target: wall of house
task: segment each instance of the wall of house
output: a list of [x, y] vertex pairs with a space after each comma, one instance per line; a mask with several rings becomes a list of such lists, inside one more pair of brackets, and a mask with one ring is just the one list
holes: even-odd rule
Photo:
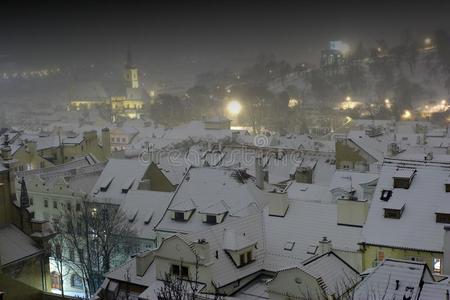
[[3, 224], [9, 223], [11, 222], [10, 209], [10, 203], [9, 181], [9, 172], [7, 171], [2, 171], [4, 172], [0, 172], [0, 225]]
[[274, 280], [271, 281], [268, 285], [267, 291], [271, 300], [284, 300], [290, 298], [290, 297], [300, 299], [321, 300], [326, 299], [317, 281], [310, 275], [299, 269], [290, 269], [278, 273]]
[[421, 261], [426, 262], [431, 271], [433, 271], [433, 258], [441, 259], [441, 269], [443, 266], [443, 253], [437, 252], [430, 252], [413, 250], [401, 249], [386, 247], [378, 246], [366, 245], [363, 255], [363, 269], [371, 268], [376, 265], [377, 258], [380, 258], [380, 251], [384, 252], [384, 258], [402, 259], [411, 260], [412, 258], [416, 258]]
[[36, 150], [29, 149], [25, 146], [23, 146], [13, 154], [13, 158], [17, 160], [17, 170], [22, 171], [31, 170], [49, 167], [54, 166], [54, 164], [47, 160], [41, 157]]
[[156, 277], [161, 280], [165, 279], [166, 274], [170, 274], [172, 264], [176, 264], [186, 266], [189, 268], [189, 278], [194, 281], [197, 276], [199, 282], [207, 283], [207, 290], [212, 291], [214, 290], [211, 284], [211, 275], [209, 267], [205, 266], [206, 261], [200, 262], [197, 263], [196, 257], [189, 246], [179, 238], [170, 238], [165, 240], [157, 252], [155, 258]]
[[32, 287], [21, 282], [11, 278], [0, 272], [0, 290], [6, 293], [5, 294], [3, 300], [41, 300], [41, 294], [40, 290]]
[[[52, 218], [61, 216], [64, 213], [68, 203], [71, 203], [71, 209], [76, 210], [76, 203], [82, 203], [85, 194], [80, 192], [72, 191], [62, 177], [60, 178], [50, 187], [47, 183], [36, 176], [31, 176], [27, 182], [27, 190], [30, 200], [32, 199], [32, 203], [31, 207], [35, 214], [35, 218], [39, 219], [52, 220]], [[21, 186], [16, 181], [16, 192], [19, 198], [20, 196]], [[54, 202], [57, 202], [57, 208], [54, 207]], [[45, 200], [49, 204], [45, 208]]]
[[354, 226], [358, 226], [362, 227], [364, 225], [367, 218], [369, 207], [369, 201], [357, 201], [353, 200], [337, 199], [337, 220], [338, 224], [341, 224]]
[[0, 270], [0, 272], [11, 278], [27, 285], [34, 288], [47, 291], [51, 290], [51, 286], [49, 266], [48, 259], [46, 259], [44, 254], [31, 258], [27, 260], [16, 263], [5, 267]]
[[359, 151], [357, 146], [350, 141], [346, 139], [337, 140], [335, 145], [336, 151], [336, 169], [353, 169], [361, 171], [369, 171], [369, 165], [375, 162], [375, 160], [369, 159], [364, 157]]
[[156, 164], [152, 162], [149, 166], [146, 172], [143, 177], [143, 180], [148, 179], [150, 179], [150, 190], [154, 191], [167, 192], [172, 192], [176, 189], [175, 188], [165, 175], [163, 174]]

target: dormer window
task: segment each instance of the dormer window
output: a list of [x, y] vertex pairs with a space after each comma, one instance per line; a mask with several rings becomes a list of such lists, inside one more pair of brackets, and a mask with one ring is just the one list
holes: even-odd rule
[[393, 177], [393, 187], [396, 188], [400, 188], [409, 189], [410, 186], [414, 177], [415, 176], [417, 171], [414, 169], [409, 169], [405, 168], [403, 169], [397, 169]]
[[225, 229], [224, 240], [223, 248], [232, 260], [236, 267], [240, 268], [255, 261], [253, 254], [253, 250], [257, 248], [256, 241], [252, 241], [246, 238], [244, 233], [237, 233], [233, 230], [229, 230]]
[[205, 208], [199, 209], [199, 214], [201, 214], [203, 223], [210, 224], [215, 225], [213, 224], [218, 224], [222, 223], [224, 219], [228, 212], [229, 208], [226, 203], [222, 200], [209, 206]]
[[436, 212], [436, 223], [441, 223], [450, 224], [450, 213], [444, 213]]
[[216, 215], [212, 215], [208, 214], [207, 216], [206, 214], [206, 219], [205, 223], [210, 224], [217, 224], [217, 217]]
[[396, 219], [400, 219], [402, 215], [405, 208], [405, 200], [394, 199], [394, 200], [389, 203], [384, 209], [384, 217], [387, 218]]
[[185, 213], [183, 212], [174, 212], [174, 218], [172, 218], [176, 221], [187, 221], [187, 219], [185, 217]]
[[171, 215], [171, 219], [175, 221], [184, 222], [188, 221], [190, 219], [194, 212], [196, 207], [194, 202], [191, 200], [187, 200], [182, 202], [181, 202], [174, 205], [168, 209], [170, 211]]

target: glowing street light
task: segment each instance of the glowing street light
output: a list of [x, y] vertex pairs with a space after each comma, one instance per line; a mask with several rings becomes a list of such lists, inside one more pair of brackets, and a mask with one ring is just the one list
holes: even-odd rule
[[428, 38], [425, 38], [424, 42], [426, 46], [430, 46], [432, 42], [431, 38], [427, 37]]
[[384, 101], [385, 105], [387, 109], [391, 109], [392, 105], [390, 99], [386, 98]]
[[298, 107], [299, 101], [297, 99], [291, 98], [288, 103], [288, 107], [291, 108], [291, 109], [296, 107], [297, 105]]
[[349, 96], [347, 96], [346, 99], [346, 101], [351, 101], [351, 97]]
[[229, 113], [233, 115], [237, 115], [241, 112], [242, 108], [241, 104], [236, 100], [232, 100], [234, 101], [229, 102], [226, 108]]
[[411, 118], [412, 116], [411, 112], [409, 110], [405, 110], [401, 117], [402, 119], [407, 120]]

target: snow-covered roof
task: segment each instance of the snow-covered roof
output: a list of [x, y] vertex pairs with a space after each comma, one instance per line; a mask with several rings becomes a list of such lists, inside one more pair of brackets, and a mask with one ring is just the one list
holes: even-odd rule
[[432, 282], [433, 278], [425, 262], [417, 262], [397, 260], [387, 259], [374, 269], [357, 287], [352, 298], [356, 300], [379, 299], [418, 299], [420, 294], [421, 285], [424, 282]]
[[177, 189], [170, 203], [168, 210], [177, 211], [190, 211], [195, 210], [189, 220], [185, 222], [176, 221], [171, 219], [170, 215], [167, 212], [157, 226], [157, 230], [175, 232], [181, 232], [185, 233], [199, 231], [208, 228], [210, 225], [203, 223], [201, 213], [210, 209], [212, 205], [220, 203], [228, 208], [228, 213], [225, 219], [241, 217], [262, 209], [266, 200], [260, 196], [259, 191], [252, 180], [241, 182], [236, 176], [236, 171], [232, 169], [219, 168], [193, 167], [188, 170], [183, 180]]
[[338, 189], [340, 189], [348, 193], [354, 192], [358, 200], [371, 200], [369, 199], [364, 199], [364, 190], [363, 186], [370, 184], [376, 185], [379, 175], [374, 173], [364, 173], [348, 171], [339, 171], [341, 170], [335, 172], [331, 183], [329, 189], [332, 192]]
[[[450, 208], [449, 195], [445, 193], [444, 184], [450, 173], [450, 163], [439, 163], [386, 159], [382, 166], [379, 180], [371, 204], [363, 233], [366, 243], [394, 247], [442, 252], [443, 246], [444, 224], [436, 222], [436, 213], [443, 210], [447, 212]], [[393, 177], [399, 172], [398, 168], [416, 169], [416, 174], [413, 179], [409, 189], [399, 188], [393, 188]], [[404, 212], [399, 219], [384, 218], [383, 208], [398, 207], [404, 204]], [[380, 200], [382, 191], [387, 189], [392, 190], [392, 195], [388, 201]], [[410, 171], [405, 175], [411, 175]]]
[[134, 190], [128, 192], [123, 202], [120, 207], [120, 210], [124, 212], [126, 216], [131, 216], [131, 229], [134, 236], [144, 239], [155, 239], [156, 237], [154, 227], [164, 213], [169, 203], [172, 193], [140, 190]]
[[[269, 216], [266, 209], [264, 216], [264, 223], [266, 248], [264, 269], [271, 271], [276, 271], [293, 265], [297, 265], [301, 262], [317, 254], [319, 242], [323, 237], [327, 237], [332, 243], [332, 248], [336, 250], [355, 252], [359, 249], [358, 243], [362, 240], [361, 234], [362, 228], [337, 225], [337, 205], [334, 203], [324, 203], [301, 200], [289, 200], [289, 207], [284, 218]], [[287, 241], [295, 243], [291, 250], [285, 250]]]
[[242, 234], [237, 233], [235, 230], [231, 229], [226, 229], [225, 227], [225, 232], [223, 238], [223, 248], [224, 250], [235, 251], [241, 250], [245, 248], [249, 247], [257, 243], [257, 241], [253, 241], [248, 239], [247, 237]]
[[43, 253], [44, 250], [40, 248], [33, 239], [28, 236], [12, 224], [0, 226], [0, 241], [2, 241], [0, 244], [0, 266], [2, 266], [24, 259]]
[[122, 192], [124, 188], [135, 190], [138, 186], [146, 171], [148, 169], [148, 165], [138, 160], [122, 159], [110, 159], [104, 169], [89, 195], [91, 200], [95, 202], [103, 202], [111, 204], [120, 205], [126, 197], [127, 193]]

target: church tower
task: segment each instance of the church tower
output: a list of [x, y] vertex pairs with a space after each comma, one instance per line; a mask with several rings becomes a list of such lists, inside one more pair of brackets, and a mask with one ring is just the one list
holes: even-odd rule
[[139, 88], [139, 84], [138, 71], [137, 67], [133, 64], [132, 60], [132, 56], [129, 47], [127, 53], [127, 58], [125, 66], [125, 79], [127, 83], [127, 87], [134, 88]]

